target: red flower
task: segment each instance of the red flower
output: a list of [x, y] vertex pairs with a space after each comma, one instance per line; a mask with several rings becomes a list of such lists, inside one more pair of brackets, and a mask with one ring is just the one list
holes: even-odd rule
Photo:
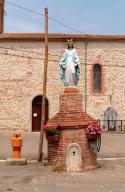
[[60, 131], [56, 128], [58, 127], [54, 125], [46, 125], [48, 124], [42, 126], [42, 127], [46, 134], [46, 135], [50, 136], [55, 135], [60, 135]]
[[46, 124], [42, 126], [43, 130], [48, 129], [54, 129], [58, 128], [54, 125], [48, 125]]

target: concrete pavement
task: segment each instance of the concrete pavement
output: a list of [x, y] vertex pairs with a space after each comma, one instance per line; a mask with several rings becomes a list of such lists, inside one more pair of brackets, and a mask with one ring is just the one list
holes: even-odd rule
[[[119, 157], [125, 157], [125, 134], [114, 134], [106, 133], [102, 135], [102, 141], [101, 150], [98, 154], [99, 159], [100, 158]], [[34, 133], [24, 132], [22, 134], [23, 139], [22, 156], [22, 157], [26, 157], [29, 160], [37, 160], [38, 156], [39, 142], [39, 134], [38, 132]], [[0, 134], [0, 159], [6, 159], [10, 157], [11, 157], [12, 153], [11, 141], [12, 131], [1, 131]]]
[[[23, 145], [21, 153], [22, 157], [26, 157], [29, 160], [34, 159], [35, 161], [38, 157], [39, 138], [39, 133], [32, 133], [26, 132], [22, 132], [23, 141]], [[6, 132], [2, 131], [4, 132], [0, 132], [0, 159], [7, 159], [7, 158], [12, 156], [12, 154], [11, 139], [13, 132], [11, 131], [4, 131]]]
[[4, 164], [6, 163], [0, 163], [0, 192], [9, 192], [7, 191], [16, 192], [68, 192], [85, 192], [125, 192], [125, 160], [119, 160], [121, 161], [115, 160], [117, 161], [100, 161], [100, 168], [95, 170], [81, 173], [69, 173], [65, 172], [57, 173], [59, 172], [54, 172], [48, 167], [44, 167], [41, 163], [29, 164], [25, 166], [8, 166]]
[[[103, 134], [102, 139], [102, 145], [100, 153], [98, 154], [98, 158], [121, 157], [121, 159], [117, 160], [98, 160], [100, 167], [99, 169], [81, 173], [53, 172], [51, 168], [43, 166], [41, 163], [28, 163], [27, 165], [15, 166], [8, 166], [5, 161], [0, 163], [0, 192], [9, 192], [7, 191], [16, 192], [51, 192], [77, 192], [75, 191], [81, 192], [85, 191], [86, 192], [125, 192], [125, 158], [123, 161], [122, 157], [125, 157], [125, 152], [124, 148], [125, 144], [125, 134]], [[22, 157], [26, 157], [29, 160], [37, 160], [38, 156], [39, 137], [39, 133], [29, 133], [25, 132], [21, 135], [23, 136], [23, 140]], [[10, 143], [12, 132], [11, 131], [7, 132], [0, 132], [0, 159], [6, 159], [12, 155], [12, 149]]]

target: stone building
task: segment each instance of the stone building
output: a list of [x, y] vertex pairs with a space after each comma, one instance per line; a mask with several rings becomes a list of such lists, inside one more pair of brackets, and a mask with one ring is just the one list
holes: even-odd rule
[[[48, 38], [49, 42], [49, 53], [48, 72], [47, 87], [46, 110], [46, 120], [53, 117], [59, 111], [59, 95], [63, 92], [64, 88], [63, 84], [60, 79], [59, 72], [59, 63], [63, 53], [67, 46], [67, 39], [72, 38], [74, 42], [74, 46], [80, 59], [80, 65], [81, 69], [80, 80], [78, 84], [78, 87], [81, 91], [83, 95], [83, 109], [94, 118], [102, 120], [105, 118], [107, 120], [110, 113], [111, 120], [125, 120], [125, 85], [124, 81], [125, 77], [125, 35], [97, 35], [87, 34], [83, 35], [79, 34], [64, 34], [50, 33]], [[0, 18], [1, 22], [0, 29], [0, 101], [0, 130], [16, 129], [17, 128], [28, 131], [35, 131], [40, 129], [41, 106], [42, 92], [43, 76], [44, 54], [44, 33], [3, 33], [3, 16], [2, 11], [3, 7], [1, 5], [0, 10]], [[125, 127], [125, 122], [122, 121], [122, 127]], [[108, 111], [113, 110], [113, 115]]]

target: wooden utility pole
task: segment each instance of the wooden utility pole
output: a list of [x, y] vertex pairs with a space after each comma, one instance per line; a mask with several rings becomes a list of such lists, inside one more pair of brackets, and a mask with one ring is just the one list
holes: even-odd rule
[[39, 148], [39, 154], [38, 161], [41, 161], [42, 159], [42, 155], [43, 141], [43, 137], [44, 133], [42, 127], [45, 123], [45, 115], [46, 99], [46, 92], [47, 76], [48, 60], [48, 8], [45, 8], [45, 54], [44, 67], [43, 82], [42, 103], [42, 110], [41, 108], [42, 112], [41, 125], [40, 135]]
[[4, 0], [0, 0], [0, 33], [3, 33], [4, 27], [4, 4], [5, 4]]

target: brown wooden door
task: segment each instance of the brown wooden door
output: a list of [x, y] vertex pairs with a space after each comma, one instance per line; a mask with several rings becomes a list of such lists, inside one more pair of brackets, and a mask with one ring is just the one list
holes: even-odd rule
[[34, 104], [32, 108], [32, 131], [40, 131], [40, 127], [41, 117], [41, 106], [40, 105], [36, 105]]
[[[42, 96], [38, 96], [33, 100], [32, 107], [32, 131], [35, 132], [40, 131], [41, 123], [41, 119], [42, 113], [41, 109], [42, 111]], [[45, 122], [49, 121], [48, 120], [48, 102], [46, 99], [46, 103], [45, 116]]]

